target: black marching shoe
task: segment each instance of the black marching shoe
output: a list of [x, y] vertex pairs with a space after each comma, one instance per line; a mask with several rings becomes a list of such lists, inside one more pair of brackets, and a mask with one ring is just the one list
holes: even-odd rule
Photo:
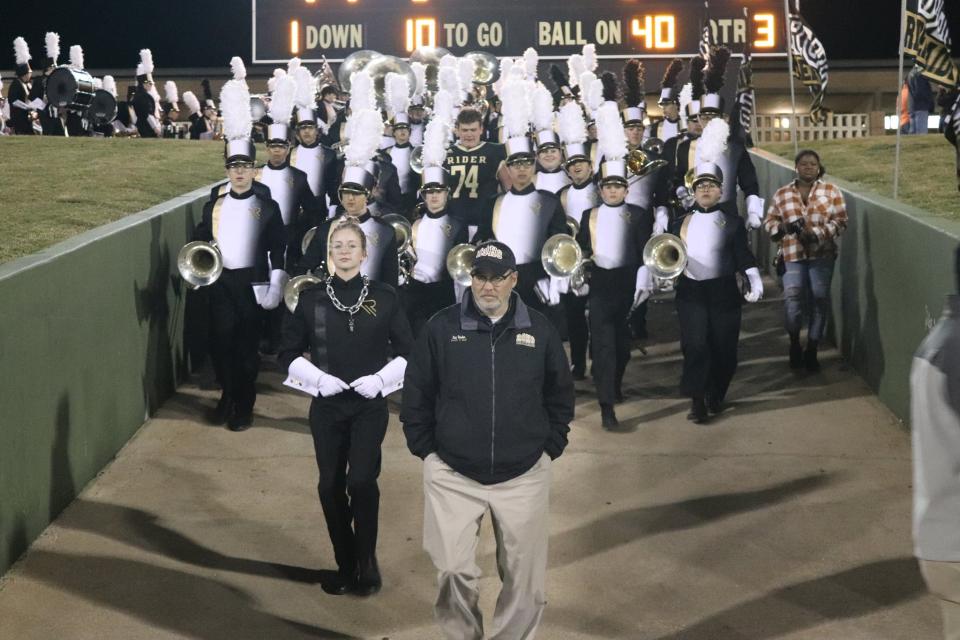
[[715, 397], [711, 395], [707, 395], [705, 399], [706, 406], [709, 413], [715, 415], [722, 413], [724, 408], [723, 398]]
[[605, 430], [612, 431], [619, 428], [620, 424], [616, 416], [613, 405], [605, 404], [601, 404], [601, 416], [602, 426]]
[[343, 595], [354, 589], [356, 578], [354, 573], [350, 573], [338, 571], [332, 575], [321, 580], [321, 587], [324, 592], [331, 595]]
[[245, 431], [252, 426], [252, 413], [244, 413], [234, 412], [227, 421], [228, 430], [235, 432]]
[[687, 419], [697, 424], [705, 424], [709, 419], [707, 407], [703, 398], [696, 398], [692, 398], [691, 409], [687, 416]]
[[808, 372], [812, 373], [816, 373], [820, 371], [820, 365], [817, 356], [817, 343], [810, 341], [808, 344], [806, 349], [803, 354], [803, 364]]
[[208, 410], [205, 414], [205, 418], [208, 423], [215, 425], [223, 425], [233, 413], [233, 402], [227, 395], [222, 395], [217, 404], [214, 408]]
[[575, 366], [571, 369], [571, 374], [574, 381], [582, 381], [586, 379], [585, 371], [585, 367]]
[[789, 353], [789, 358], [790, 368], [795, 370], [804, 368], [803, 351], [799, 341], [791, 341]]
[[375, 556], [367, 560], [361, 561], [357, 578], [353, 589], [353, 593], [358, 596], [365, 597], [371, 596], [379, 592], [382, 587], [382, 579]]

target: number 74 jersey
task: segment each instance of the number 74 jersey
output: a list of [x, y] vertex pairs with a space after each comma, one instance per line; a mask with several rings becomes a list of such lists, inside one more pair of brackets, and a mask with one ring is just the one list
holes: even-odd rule
[[498, 173], [504, 162], [506, 155], [504, 145], [488, 142], [482, 142], [477, 146], [468, 150], [458, 144], [452, 146], [448, 152], [444, 165], [449, 173], [450, 189], [450, 196], [448, 208], [452, 216], [471, 226], [479, 225], [481, 213], [498, 191], [499, 182]]

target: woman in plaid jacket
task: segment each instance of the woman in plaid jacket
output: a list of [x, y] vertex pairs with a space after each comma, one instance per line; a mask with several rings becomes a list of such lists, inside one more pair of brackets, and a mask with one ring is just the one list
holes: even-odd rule
[[[796, 157], [795, 163], [797, 179], [777, 190], [763, 225], [774, 241], [780, 244], [779, 258], [783, 260], [782, 277], [785, 294], [785, 323], [790, 339], [790, 366], [795, 369], [804, 368], [811, 372], [820, 371], [817, 356], [818, 344], [823, 335], [830, 307], [830, 288], [837, 252], [836, 240], [846, 227], [847, 219], [845, 203], [840, 189], [822, 179], [825, 171], [818, 154], [812, 150], [803, 150]], [[801, 348], [800, 337], [804, 301], [812, 297], [806, 349]]]

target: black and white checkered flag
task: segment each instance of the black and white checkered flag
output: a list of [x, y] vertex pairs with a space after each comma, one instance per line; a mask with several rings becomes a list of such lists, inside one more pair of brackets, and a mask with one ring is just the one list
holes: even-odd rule
[[703, 23], [699, 45], [699, 52], [701, 57], [705, 60], [709, 60], [710, 52], [714, 44], [713, 39], [709, 15], [709, 2], [705, 0], [704, 5], [705, 9]]
[[829, 110], [823, 104], [829, 77], [829, 70], [826, 52], [824, 46], [800, 15], [791, 11], [789, 16], [790, 32], [790, 51], [794, 61], [794, 74], [811, 92], [813, 99], [810, 110], [810, 116], [816, 122], [823, 122], [828, 118]]

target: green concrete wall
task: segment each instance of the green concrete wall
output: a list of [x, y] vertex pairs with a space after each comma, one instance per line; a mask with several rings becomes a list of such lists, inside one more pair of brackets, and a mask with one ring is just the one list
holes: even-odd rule
[[176, 254], [190, 236], [209, 192], [208, 187], [84, 234], [39, 253], [0, 266], [0, 570], [2, 575], [49, 523], [113, 457], [165, 398], [173, 393], [184, 369], [182, 332], [185, 291], [176, 272]]
[[[879, 196], [855, 193], [848, 183], [828, 175], [826, 179], [842, 188], [848, 209], [849, 225], [841, 241], [832, 290], [832, 318], [830, 333], [845, 358], [868, 383], [882, 401], [906, 424], [909, 418], [909, 372], [914, 352], [940, 315], [946, 295], [956, 290], [952, 259], [960, 237], [960, 223], [933, 216], [928, 212]], [[753, 151], [753, 157], [760, 181], [761, 193], [769, 198], [780, 187], [795, 178], [792, 163], [761, 151]], [[763, 239], [758, 250], [764, 264], [769, 267], [776, 247]], [[831, 159], [825, 156], [822, 161], [829, 168]], [[949, 183], [944, 189], [954, 189]]]

